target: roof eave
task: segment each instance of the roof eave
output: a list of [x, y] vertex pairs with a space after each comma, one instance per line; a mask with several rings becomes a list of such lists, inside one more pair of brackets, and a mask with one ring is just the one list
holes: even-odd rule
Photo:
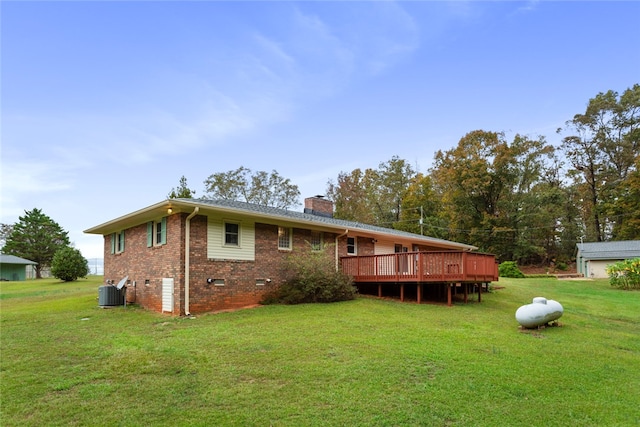
[[168, 209], [172, 208], [172, 213], [191, 212], [194, 207], [199, 207], [202, 214], [208, 211], [220, 213], [238, 214], [253, 218], [265, 220], [269, 222], [277, 222], [294, 225], [312, 226], [318, 229], [342, 233], [346, 230], [351, 231], [374, 238], [383, 237], [387, 238], [392, 237], [396, 239], [422, 243], [432, 246], [469, 251], [478, 250], [475, 246], [450, 241], [412, 234], [404, 236], [381, 230], [372, 230], [365, 227], [361, 228], [356, 225], [350, 224], [341, 225], [315, 221], [311, 218], [295, 218], [284, 215], [250, 211], [226, 206], [214, 205], [186, 199], [167, 199], [155, 204], [133, 212], [88, 229], [83, 233], [105, 235], [143, 223], [168, 214]]
[[116, 218], [85, 230], [84, 233], [91, 234], [106, 235], [144, 222], [156, 217], [160, 214], [166, 215], [168, 209], [173, 207], [174, 203], [172, 200], [166, 200], [147, 207]]

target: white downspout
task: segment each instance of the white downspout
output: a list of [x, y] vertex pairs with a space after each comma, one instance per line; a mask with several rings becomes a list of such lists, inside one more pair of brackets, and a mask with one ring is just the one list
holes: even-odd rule
[[341, 234], [336, 236], [335, 239], [335, 268], [337, 272], [339, 268], [339, 257], [338, 246], [338, 242], [341, 237], [343, 237], [348, 234], [349, 230], [347, 229]]
[[185, 315], [190, 316], [191, 314], [189, 308], [189, 296], [190, 274], [190, 222], [193, 217], [198, 213], [200, 207], [195, 207], [193, 212], [186, 218], [185, 225], [185, 257], [184, 261], [185, 269], [185, 282], [184, 286], [185, 298]]

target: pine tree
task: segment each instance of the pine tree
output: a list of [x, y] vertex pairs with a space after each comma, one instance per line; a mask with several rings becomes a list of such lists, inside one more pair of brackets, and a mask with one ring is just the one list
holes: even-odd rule
[[56, 252], [60, 249], [70, 245], [68, 234], [61, 226], [46, 215], [39, 209], [35, 208], [30, 211], [26, 211], [24, 216], [19, 217], [19, 222], [15, 224], [12, 231], [7, 240], [3, 249], [4, 253], [13, 255], [27, 259], [39, 263], [35, 266], [36, 272], [36, 278], [41, 278], [43, 269], [50, 266]]

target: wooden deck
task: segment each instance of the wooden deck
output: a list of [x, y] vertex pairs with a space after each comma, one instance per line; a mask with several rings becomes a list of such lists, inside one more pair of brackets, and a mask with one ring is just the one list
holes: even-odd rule
[[478, 291], [478, 300], [481, 300], [482, 285], [498, 280], [498, 265], [494, 255], [480, 253], [456, 251], [444, 251], [442, 252], [407, 252], [381, 255], [359, 256], [350, 256], [341, 258], [342, 271], [352, 277], [356, 285], [373, 284], [378, 284], [378, 295], [382, 297], [383, 285], [400, 284], [400, 299], [404, 301], [405, 284], [416, 284], [416, 302], [421, 303], [423, 292], [423, 284], [443, 285], [449, 306], [452, 300], [452, 291], [456, 292], [457, 287], [462, 287], [466, 303], [470, 285]]

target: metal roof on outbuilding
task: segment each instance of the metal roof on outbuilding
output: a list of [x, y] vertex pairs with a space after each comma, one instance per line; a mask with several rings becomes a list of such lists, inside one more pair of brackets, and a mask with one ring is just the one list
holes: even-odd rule
[[12, 255], [0, 254], [0, 264], [10, 264], [33, 265], [37, 265], [38, 263], [33, 261]]
[[586, 260], [613, 260], [630, 259], [640, 257], [640, 240], [634, 240], [630, 241], [593, 242], [585, 243], [578, 243], [577, 245], [579, 253], [578, 256]]

